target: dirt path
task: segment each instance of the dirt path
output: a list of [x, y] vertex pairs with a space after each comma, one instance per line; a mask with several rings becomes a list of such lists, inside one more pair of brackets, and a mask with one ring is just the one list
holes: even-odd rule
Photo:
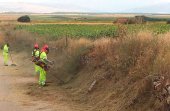
[[[20, 74], [22, 73], [21, 67], [21, 66], [14, 67], [10, 66], [3, 66], [2, 62], [3, 64], [2, 58], [0, 58], [0, 110], [3, 111], [72, 111], [69, 107], [64, 104], [63, 105], [60, 100], [60, 104], [56, 105], [55, 105], [49, 101], [44, 101], [40, 98], [37, 100], [36, 98], [32, 98], [27, 94], [28, 92], [27, 88], [22, 88], [24, 87], [28, 87], [29, 89], [29, 86], [25, 86], [30, 83], [35, 84], [37, 82], [34, 76], [30, 76], [26, 74]], [[41, 95], [41, 92], [38, 93]], [[38, 89], [38, 86], [37, 87]]]

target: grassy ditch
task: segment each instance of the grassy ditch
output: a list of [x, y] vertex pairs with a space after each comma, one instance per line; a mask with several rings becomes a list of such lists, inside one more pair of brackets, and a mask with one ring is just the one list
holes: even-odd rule
[[[42, 35], [35, 35], [31, 33], [24, 31], [19, 31], [14, 28], [8, 30], [4, 30], [5, 37], [6, 41], [10, 42], [13, 49], [18, 49], [18, 51], [27, 51], [29, 55], [33, 45], [36, 40], [41, 46], [46, 43], [49, 44], [50, 50], [49, 58], [55, 61], [55, 66], [49, 73], [59, 79], [55, 81], [61, 80], [63, 84], [62, 85], [68, 89], [70, 93], [75, 99], [75, 101], [81, 104], [87, 104], [92, 106], [89, 111], [107, 110], [134, 111], [138, 110], [145, 111], [153, 111], [157, 110], [162, 107], [163, 104], [159, 103], [154, 97], [152, 93], [152, 88], [149, 77], [159, 75], [170, 76], [170, 45], [169, 37], [170, 33], [155, 36], [153, 33], [147, 31], [143, 32], [136, 33], [135, 35], [131, 34], [127, 34], [119, 38], [102, 38], [94, 40], [82, 38], [78, 39], [68, 38], [67, 42], [63, 38], [56, 40], [52, 40], [47, 37], [39, 37]], [[92, 87], [90, 93], [88, 90], [92, 83], [95, 83]]]

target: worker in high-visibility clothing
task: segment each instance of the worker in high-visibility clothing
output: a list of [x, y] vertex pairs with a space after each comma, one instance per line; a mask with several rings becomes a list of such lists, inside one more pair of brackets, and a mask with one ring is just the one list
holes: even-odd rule
[[32, 53], [32, 62], [34, 62], [35, 74], [39, 74], [39, 73], [40, 69], [39, 71], [40, 68], [37, 64], [36, 66], [36, 62], [40, 59], [40, 52], [38, 44], [36, 43], [34, 46]]
[[41, 86], [45, 86], [46, 82], [46, 77], [47, 71], [49, 67], [48, 68], [48, 64], [52, 64], [52, 62], [47, 59], [47, 55], [49, 52], [49, 50], [48, 45], [44, 45], [44, 46], [41, 51], [40, 58], [41, 64], [40, 62], [41, 66], [40, 64], [40, 69], [39, 84]]
[[6, 66], [8, 66], [8, 62], [9, 50], [9, 43], [6, 43], [3, 47], [3, 52], [4, 64]]

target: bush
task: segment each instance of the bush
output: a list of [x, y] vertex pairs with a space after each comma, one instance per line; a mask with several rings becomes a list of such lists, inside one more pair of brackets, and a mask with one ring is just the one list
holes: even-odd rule
[[29, 16], [26, 15], [24, 16], [19, 17], [17, 21], [20, 22], [31, 22], [31, 20]]
[[167, 24], [170, 24], [170, 20], [169, 21], [168, 19]]

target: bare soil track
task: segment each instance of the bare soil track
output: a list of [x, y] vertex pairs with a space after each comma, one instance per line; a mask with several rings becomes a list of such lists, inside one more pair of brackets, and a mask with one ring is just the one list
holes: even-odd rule
[[[37, 85], [37, 81], [34, 76], [28, 73], [32, 71], [24, 70], [23, 70], [25, 66], [22, 65], [24, 64], [17, 64], [17, 66], [16, 67], [10, 66], [3, 66], [3, 62], [1, 57], [0, 59], [0, 111], [72, 111], [72, 110], [69, 105], [68, 107], [67, 101], [65, 102], [64, 103], [65, 98], [64, 94], [62, 94], [59, 90], [53, 97], [53, 92], [49, 92], [50, 88], [47, 87], [41, 88]], [[76, 111], [76, 109], [73, 110]], [[57, 94], [57, 98], [56, 96]]]

